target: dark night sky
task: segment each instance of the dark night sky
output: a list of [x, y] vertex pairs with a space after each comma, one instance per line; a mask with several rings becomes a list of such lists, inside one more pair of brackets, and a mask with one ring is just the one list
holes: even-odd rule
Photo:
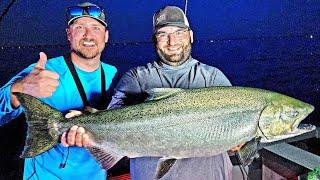
[[[187, 13], [192, 27], [195, 32], [195, 40], [225, 39], [229, 39], [284, 36], [314, 36], [320, 34], [320, 0], [264, 0], [256, 1], [234, 0], [225, 1], [223, 0], [189, 0]], [[2, 19], [0, 23], [0, 46], [35, 45], [44, 45], [67, 44], [64, 30], [66, 25], [65, 16], [65, 8], [84, 1], [58, 0], [48, 0], [44, 1], [36, 0], [28, 0], [26, 1], [16, 1]], [[132, 42], [151, 41], [152, 21], [153, 13], [165, 5], [176, 5], [184, 8], [185, 0], [107, 0], [101, 1], [94, 0], [93, 2], [103, 6], [106, 10], [110, 27], [110, 42]], [[0, 5], [0, 12], [2, 13], [12, 0], [1, 0]]]

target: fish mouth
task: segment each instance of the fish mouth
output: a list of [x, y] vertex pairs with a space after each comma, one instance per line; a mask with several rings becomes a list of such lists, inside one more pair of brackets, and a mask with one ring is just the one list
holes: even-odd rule
[[316, 126], [309, 124], [300, 124], [297, 128], [289, 133], [286, 134], [273, 137], [274, 138], [270, 137], [266, 138], [262, 137], [261, 142], [262, 143], [268, 143], [277, 141], [293, 137], [307, 133], [312, 131], [316, 129]]
[[301, 121], [303, 121], [307, 116], [313, 112], [315, 108], [314, 107], [313, 105], [307, 104], [306, 108], [302, 111], [301, 110], [301, 114], [303, 114], [303, 116], [300, 116], [297, 118], [292, 126], [292, 131], [293, 131], [300, 128], [299, 126], [300, 126]]
[[296, 128], [299, 130], [311, 131], [317, 128], [315, 127], [317, 126], [315, 126], [311, 124], [298, 124], [300, 125]]

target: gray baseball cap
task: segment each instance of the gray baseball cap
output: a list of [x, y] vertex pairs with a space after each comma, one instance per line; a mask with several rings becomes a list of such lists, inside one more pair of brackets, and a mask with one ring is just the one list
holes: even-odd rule
[[155, 32], [160, 28], [164, 27], [165, 26], [175, 26], [185, 28], [190, 28], [188, 20], [186, 16], [182, 10], [178, 7], [174, 6], [166, 6], [165, 8], [161, 9], [153, 15], [153, 31]]
[[104, 9], [95, 4], [89, 2], [85, 2], [80, 4], [79, 4], [76, 6], [69, 7], [67, 10], [67, 17], [68, 25], [72, 24], [75, 19], [82, 17], [90, 17], [97, 20], [98, 21], [106, 27], [107, 27], [107, 23], [106, 18], [104, 11]]

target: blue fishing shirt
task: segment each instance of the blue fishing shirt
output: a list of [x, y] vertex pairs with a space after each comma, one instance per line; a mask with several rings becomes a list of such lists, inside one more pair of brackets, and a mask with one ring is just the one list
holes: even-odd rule
[[[24, 166], [24, 179], [44, 179], [48, 180], [55, 179], [106, 179], [106, 172], [86, 148], [74, 147], [65, 148], [61, 144], [57, 144], [51, 149], [33, 158], [26, 158]], [[45, 69], [59, 73], [59, 85], [51, 97], [45, 98], [39, 99], [65, 114], [70, 109], [82, 110], [83, 103], [73, 78], [62, 56], [47, 60]], [[12, 78], [11, 80], [0, 89], [0, 125], [6, 124], [8, 122], [17, 117], [23, 112], [23, 108], [21, 106], [15, 109], [11, 105], [10, 94], [10, 90], [13, 83], [29, 74], [36, 64], [32, 64]], [[93, 72], [85, 72], [75, 66], [77, 72], [85, 91], [87, 97], [92, 106], [95, 107], [99, 101], [101, 93], [101, 66]], [[115, 67], [102, 62], [101, 64], [105, 72], [106, 90], [108, 90], [117, 71]], [[61, 163], [66, 163], [64, 168], [59, 167]]]

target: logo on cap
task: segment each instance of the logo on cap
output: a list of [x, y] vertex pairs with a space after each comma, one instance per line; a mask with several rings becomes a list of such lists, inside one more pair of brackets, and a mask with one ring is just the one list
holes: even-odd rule
[[163, 21], [165, 20], [165, 15], [163, 14], [159, 16], [156, 20], [156, 24], [158, 24]]

